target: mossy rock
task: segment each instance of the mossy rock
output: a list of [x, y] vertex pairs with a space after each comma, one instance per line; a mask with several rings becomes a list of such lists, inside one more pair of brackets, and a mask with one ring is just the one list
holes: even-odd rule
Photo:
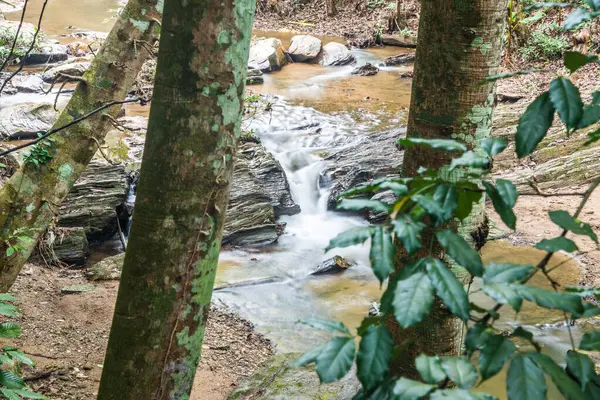
[[90, 267], [87, 274], [88, 278], [95, 281], [100, 280], [118, 280], [120, 279], [125, 257], [125, 252], [117, 255], [106, 258]]
[[341, 381], [329, 384], [321, 385], [314, 369], [314, 365], [300, 368], [292, 368], [288, 366], [302, 355], [298, 353], [288, 353], [286, 354], [278, 354], [265, 363], [257, 372], [239, 384], [237, 388], [229, 395], [228, 400], [242, 400], [248, 398], [255, 400], [351, 400], [360, 388], [353, 370]]

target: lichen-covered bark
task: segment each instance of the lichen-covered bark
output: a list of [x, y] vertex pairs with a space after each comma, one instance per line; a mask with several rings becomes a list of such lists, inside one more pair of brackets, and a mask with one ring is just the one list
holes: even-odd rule
[[[455, 139], [466, 142], [469, 147], [474, 148], [479, 140], [489, 136], [491, 132], [495, 84], [477, 85], [484, 77], [498, 73], [502, 50], [502, 42], [507, 0], [422, 0], [416, 59], [407, 133], [408, 137]], [[463, 340], [464, 327], [460, 320], [454, 318], [440, 302], [436, 300], [431, 312], [421, 324], [404, 331], [391, 320], [388, 324], [396, 341], [400, 343], [412, 342], [406, 357], [401, 357], [394, 366], [395, 374], [417, 378], [414, 369], [414, 357], [421, 353], [445, 355], [456, 355], [460, 353]], [[404, 176], [416, 176], [418, 167], [439, 168], [447, 164], [456, 155], [422, 146], [405, 149], [403, 171]], [[472, 214], [459, 226], [455, 223], [450, 225], [475, 246], [473, 232], [477, 238], [485, 223], [483, 202], [474, 207]], [[453, 265], [452, 269], [460, 280], [467, 284], [469, 276], [463, 268]], [[432, 231], [424, 235], [423, 242], [428, 254]], [[451, 173], [442, 171], [450, 181], [461, 178], [456, 172]], [[397, 269], [410, 261], [401, 256], [397, 259]], [[443, 255], [442, 249], [437, 245], [432, 248], [433, 255], [439, 256]]]
[[102, 400], [188, 399], [200, 354], [216, 270], [224, 221], [233, 169], [233, 160], [239, 135], [252, 22], [255, 4], [253, 0], [166, 0], [153, 99], [132, 225], [98, 397]]
[[[111, 125], [107, 115], [115, 117], [121, 107], [116, 105], [54, 135], [56, 141], [52, 147], [53, 159], [38, 167], [31, 164], [24, 164], [0, 190], [0, 292], [8, 291], [22, 267], [29, 257], [39, 238], [53, 219], [58, 208], [97, 150], [97, 142], [102, 142]], [[112, 101], [119, 101], [125, 98], [148, 54], [139, 43], [152, 43], [156, 38], [162, 13], [162, 0], [130, 0], [112, 29], [102, 49], [96, 56], [84, 77], [87, 82], [79, 84], [69, 103], [54, 126], [60, 127]], [[20, 244], [24, 249], [8, 256], [6, 250], [8, 245]]]

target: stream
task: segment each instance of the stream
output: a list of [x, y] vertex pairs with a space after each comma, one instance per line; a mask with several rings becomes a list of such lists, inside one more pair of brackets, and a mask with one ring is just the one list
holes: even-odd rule
[[[368, 245], [324, 251], [330, 240], [344, 230], [367, 223], [364, 219], [328, 211], [326, 205], [328, 189], [319, 186], [319, 175], [328, 162], [322, 156], [351, 144], [362, 135], [402, 124], [406, 120], [410, 98], [411, 80], [397, 77], [406, 67], [383, 67], [375, 77], [351, 76], [352, 67], [327, 67], [299, 63], [285, 66], [281, 71], [266, 74], [264, 84], [249, 86], [247, 90], [266, 96], [272, 96], [273, 112], [249, 121], [247, 129], [252, 129], [285, 170], [295, 202], [301, 207], [301, 214], [279, 218], [286, 223], [285, 232], [274, 245], [222, 251], [220, 259], [216, 285], [230, 284], [250, 279], [277, 278], [273, 283], [218, 290], [213, 297], [214, 302], [223, 304], [255, 324], [257, 330], [273, 340], [281, 352], [303, 351], [327, 339], [328, 334], [298, 324], [299, 319], [320, 318], [341, 320], [354, 331], [373, 303], [382, 295], [382, 289], [370, 270], [368, 258]], [[110, 19], [118, 5], [116, 0], [53, 0], [49, 6], [42, 27], [49, 37], [55, 37], [68, 31], [66, 27], [72, 25], [85, 30], [108, 31], [111, 25]], [[526, 304], [518, 316], [506, 312], [496, 326], [503, 330], [513, 330], [517, 322], [532, 330], [547, 354], [557, 356], [565, 351], [569, 343], [567, 329], [560, 323], [562, 315]], [[537, 263], [543, 254], [533, 248], [514, 246], [504, 242], [490, 242], [483, 249], [483, 261]], [[309, 277], [310, 273], [319, 263], [334, 255], [342, 256], [356, 264], [343, 274]], [[359, 65], [369, 62], [377, 65], [383, 57], [410, 51], [402, 48], [383, 47], [375, 49], [353, 50]], [[556, 278], [562, 284], [576, 284], [579, 279], [579, 265], [563, 254], [554, 257], [550, 266], [565, 262]], [[478, 388], [505, 399], [504, 372]], [[19, 95], [4, 99], [1, 106], [27, 101], [42, 101], [39, 95]], [[274, 36], [280, 38], [286, 48], [293, 33], [255, 32], [256, 36]], [[43, 0], [32, 0], [26, 21], [34, 22]], [[575, 341], [593, 323], [573, 327]], [[147, 113], [148, 109], [133, 108], [128, 109], [129, 114]], [[549, 383], [550, 399], [561, 398]], [[486, 297], [477, 293], [477, 301], [486, 306]], [[323, 40], [345, 42], [343, 38], [323, 38]], [[297, 129], [317, 125], [321, 130], [317, 133], [309, 128]], [[91, 261], [97, 261], [101, 254], [92, 254]], [[17, 19], [19, 14], [7, 14], [8, 18]], [[536, 285], [545, 286], [545, 281], [534, 281]], [[470, 290], [477, 291], [477, 283]]]

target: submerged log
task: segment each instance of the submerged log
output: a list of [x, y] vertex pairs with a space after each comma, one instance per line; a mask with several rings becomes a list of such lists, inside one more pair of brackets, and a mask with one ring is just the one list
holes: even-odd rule
[[346, 271], [352, 264], [342, 257], [337, 255], [320, 263], [311, 274], [312, 275], [337, 274]]

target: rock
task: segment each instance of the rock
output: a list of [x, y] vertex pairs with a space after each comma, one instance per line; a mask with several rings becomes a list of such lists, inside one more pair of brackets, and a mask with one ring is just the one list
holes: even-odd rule
[[412, 48], [416, 48], [417, 44], [416, 38], [409, 36], [402, 36], [391, 34], [381, 34], [381, 41], [384, 45], [393, 46], [405, 47]]
[[399, 78], [413, 78], [414, 73], [413, 72], [412, 70], [408, 71], [405, 71], [398, 74]]
[[39, 75], [18, 75], [13, 77], [7, 86], [14, 88], [17, 92], [28, 93], [41, 93], [44, 89], [44, 83], [42, 79]]
[[81, 266], [85, 264], [89, 251], [88, 241], [85, 232], [84, 228], [55, 228], [50, 230], [46, 233], [37, 249], [32, 257], [36, 260], [53, 265], [59, 266], [66, 264], [70, 266]]
[[397, 55], [384, 58], [383, 61], [386, 66], [390, 66], [399, 65], [410, 63], [415, 61], [416, 59], [416, 54], [414, 53], [403, 53]]
[[80, 294], [95, 290], [95, 286], [90, 284], [79, 284], [77, 285], [72, 285], [61, 288], [61, 293], [64, 294]]
[[0, 109], [0, 138], [12, 140], [37, 138], [37, 132], [43, 132], [51, 128], [58, 117], [58, 112], [54, 110], [53, 105], [45, 103], [22, 103]]
[[339, 400], [352, 399], [360, 388], [354, 369], [338, 382], [321, 385], [312, 365], [292, 369], [289, 365], [301, 357], [301, 353], [289, 353], [287, 354], [279, 354], [270, 359], [257, 371], [253, 375], [239, 383], [235, 390], [229, 395], [228, 400], [243, 400], [247, 399], [258, 400]]
[[397, 177], [402, 165], [403, 153], [396, 148], [395, 143], [398, 139], [405, 135], [405, 128], [396, 130], [384, 131], [362, 136], [358, 141], [351, 145], [339, 150], [325, 159], [327, 163], [319, 178], [319, 186], [322, 188], [326, 187], [331, 188], [327, 203], [329, 209], [335, 209], [337, 203], [336, 199], [343, 192], [374, 179], [385, 177]]
[[[396, 202], [399, 197], [391, 191], [384, 191], [375, 194], [371, 199], [372, 200], [379, 201], [390, 206]], [[388, 215], [386, 212], [375, 213], [371, 210], [369, 210], [368, 217], [369, 222], [374, 223], [380, 223], [384, 221]]]
[[366, 64], [355, 68], [351, 73], [353, 75], [367, 76], [371, 76], [376, 75], [379, 71], [379, 69], [371, 64], [370, 63], [366, 63]]
[[67, 47], [59, 44], [43, 43], [37, 50], [30, 53], [24, 60], [25, 65], [51, 64], [66, 61], [68, 57]]
[[248, 71], [246, 80], [246, 84], [249, 85], [256, 84], [260, 84], [264, 83], [264, 79], [262, 71], [258, 69], [252, 68], [248, 68]]
[[93, 159], [71, 190], [69, 194], [60, 207], [58, 219], [58, 225], [62, 227], [80, 227], [84, 229], [89, 240], [99, 240], [112, 237], [118, 230], [117, 215], [126, 220], [128, 216], [127, 208], [125, 204], [129, 188], [129, 175], [123, 166], [114, 166], [102, 159]]
[[347, 270], [351, 265], [347, 260], [337, 254], [336, 256], [326, 260], [319, 264], [311, 274], [312, 275], [335, 274], [343, 272]]
[[95, 264], [88, 268], [87, 275], [88, 279], [93, 281], [108, 280], [118, 280], [120, 279], [123, 266], [125, 258], [125, 253], [121, 253], [114, 256], [110, 256]]
[[59, 75], [62, 74], [79, 77], [83, 75], [88, 68], [89, 68], [90, 62], [74, 62], [60, 65], [52, 68], [46, 71], [42, 75], [42, 79], [46, 82], [52, 82], [56, 80], [57, 82], [64, 81], [66, 78], [60, 78]]
[[497, 93], [496, 96], [496, 101], [499, 102], [514, 103], [524, 98], [525, 98], [525, 96], [513, 93]]
[[250, 48], [248, 66], [251, 68], [259, 69], [263, 72], [271, 72], [281, 69], [288, 61], [287, 56], [282, 44], [281, 40], [274, 38], [260, 38], [252, 42]]
[[292, 37], [288, 51], [289, 54], [294, 62], [311, 62], [318, 56], [322, 48], [322, 44], [321, 40], [309, 35], [298, 35], [293, 37]]
[[346, 46], [342, 44], [334, 42], [331, 42], [322, 47], [322, 51], [318, 58], [319, 63], [324, 66], [338, 66], [351, 65], [356, 63], [356, 59], [354, 56]]

